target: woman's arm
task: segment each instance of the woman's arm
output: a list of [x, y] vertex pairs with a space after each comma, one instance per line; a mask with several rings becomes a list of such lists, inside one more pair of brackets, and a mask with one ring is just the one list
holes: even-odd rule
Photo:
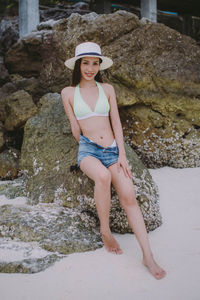
[[125, 151], [124, 144], [123, 132], [120, 118], [117, 103], [114, 89], [112, 85], [107, 84], [106, 83], [109, 94], [110, 108], [110, 117], [113, 130], [114, 134], [119, 150], [118, 169], [122, 168], [124, 172], [125, 176], [130, 176], [128, 177], [132, 178], [132, 176], [130, 168], [128, 164]]
[[72, 133], [74, 137], [77, 141], [78, 142], [80, 141], [80, 137], [81, 131], [80, 127], [75, 117], [70, 101], [70, 97], [72, 97], [73, 93], [73, 88], [71, 87], [66, 87], [68, 88], [64, 88], [61, 92], [61, 95], [65, 111], [68, 118], [70, 122], [71, 128]]

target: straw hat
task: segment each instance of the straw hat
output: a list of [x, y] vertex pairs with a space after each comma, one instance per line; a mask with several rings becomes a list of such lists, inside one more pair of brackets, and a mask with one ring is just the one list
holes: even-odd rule
[[101, 51], [101, 50], [98, 44], [91, 42], [85, 42], [78, 45], [75, 50], [75, 57], [66, 60], [64, 64], [70, 69], [73, 70], [75, 65], [76, 60], [77, 60], [84, 57], [97, 57], [101, 59], [102, 61], [102, 63], [100, 65], [100, 70], [104, 70], [110, 67], [113, 63], [112, 59], [109, 58], [105, 56], [102, 56]]

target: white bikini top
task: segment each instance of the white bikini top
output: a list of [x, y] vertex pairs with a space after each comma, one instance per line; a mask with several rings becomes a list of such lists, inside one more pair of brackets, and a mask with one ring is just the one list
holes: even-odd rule
[[95, 107], [94, 111], [92, 111], [88, 104], [85, 102], [80, 93], [79, 83], [75, 88], [74, 99], [73, 109], [77, 120], [80, 120], [88, 118], [95, 116], [107, 116], [109, 115], [110, 107], [107, 96], [106, 96], [104, 91], [100, 84], [97, 81], [96, 84], [98, 88], [99, 94]]

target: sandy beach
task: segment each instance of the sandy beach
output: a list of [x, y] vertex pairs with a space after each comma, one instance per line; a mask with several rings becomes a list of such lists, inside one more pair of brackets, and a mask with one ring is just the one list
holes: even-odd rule
[[75, 253], [70, 255], [56, 263], [53, 266], [42, 272], [30, 275], [18, 274], [0, 274], [0, 300], [108, 300], [147, 300], [151, 299], [156, 300], [200, 300], [200, 219], [199, 215], [200, 209], [200, 168], [180, 169], [175, 169], [166, 167], [161, 169], [149, 170], [158, 186], [160, 195], [160, 207], [163, 220], [163, 225], [154, 231], [149, 233], [149, 237], [154, 256], [158, 262], [167, 272], [167, 276], [161, 280], [156, 280], [141, 263], [141, 251], [134, 235], [130, 234], [121, 235], [115, 234], [116, 238], [119, 242], [123, 251], [123, 255], [108, 254], [104, 248], [89, 252], [83, 253]]

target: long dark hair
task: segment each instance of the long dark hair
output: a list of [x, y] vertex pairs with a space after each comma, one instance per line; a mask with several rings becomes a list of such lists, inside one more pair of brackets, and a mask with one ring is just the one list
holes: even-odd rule
[[[75, 86], [79, 84], [81, 79], [81, 75], [80, 68], [82, 58], [78, 59], [75, 63], [75, 64], [72, 76], [72, 86]], [[99, 82], [103, 83], [102, 77], [100, 73], [99, 71], [95, 77], [95, 80]], [[101, 64], [102, 61], [103, 60], [99, 59]]]

